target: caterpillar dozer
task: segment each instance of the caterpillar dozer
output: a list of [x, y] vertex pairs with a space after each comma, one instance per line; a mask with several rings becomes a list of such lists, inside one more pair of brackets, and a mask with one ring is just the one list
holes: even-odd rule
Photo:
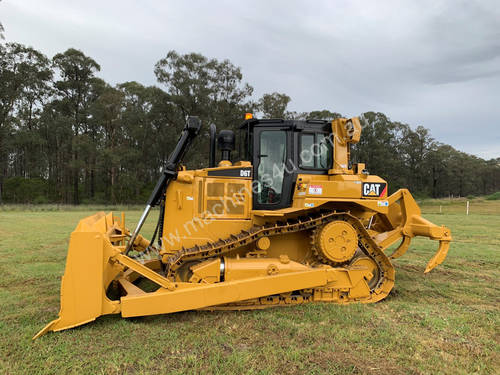
[[[101, 212], [81, 220], [71, 235], [65, 270], [61, 286], [61, 306], [58, 318], [41, 330], [34, 339], [50, 331], [59, 331], [88, 323], [105, 314], [120, 314], [124, 318], [200, 309], [217, 310], [244, 310], [313, 302], [350, 303], [368, 303], [380, 301], [390, 293], [395, 281], [395, 270], [391, 260], [407, 252], [412, 237], [421, 236], [440, 242], [438, 249], [424, 271], [428, 272], [445, 260], [452, 239], [449, 228], [435, 225], [422, 217], [420, 209], [408, 190], [401, 189], [388, 196], [388, 183], [381, 178], [370, 174], [362, 163], [350, 164], [350, 146], [360, 140], [361, 126], [358, 118], [328, 121], [308, 120], [255, 119], [250, 114], [238, 129], [239, 161], [232, 162], [231, 154], [235, 149], [235, 132], [228, 130], [217, 132], [214, 124], [209, 125], [210, 149], [208, 168], [188, 170], [180, 162], [202, 125], [197, 117], [189, 117], [175, 148], [170, 155], [135, 229], [127, 229], [124, 216]], [[153, 207], [158, 207], [159, 216], [155, 231], [149, 241], [139, 233]], [[400, 245], [389, 255], [387, 249], [398, 241]]]

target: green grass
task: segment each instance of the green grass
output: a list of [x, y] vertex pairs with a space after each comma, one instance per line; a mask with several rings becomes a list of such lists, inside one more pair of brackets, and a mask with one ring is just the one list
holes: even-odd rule
[[[500, 201], [471, 200], [471, 215], [465, 216], [465, 201], [423, 201], [423, 214], [433, 222], [450, 226], [455, 239], [445, 263], [426, 276], [422, 273], [426, 263], [437, 248], [437, 243], [424, 239], [415, 239], [408, 253], [396, 261], [396, 285], [389, 298], [377, 304], [340, 306], [331, 304], [315, 304], [246, 312], [189, 312], [124, 320], [118, 316], [107, 316], [75, 329], [49, 334], [32, 343], [31, 337], [58, 314], [60, 278], [63, 273], [69, 235], [80, 218], [94, 213], [94, 209], [87, 211], [59, 210], [50, 211], [13, 209], [0, 211], [0, 374], [68, 374], [225, 373], [276, 374], [354, 373], [385, 374], [490, 374], [500, 369], [500, 256]], [[141, 213], [127, 210], [128, 223], [135, 222]], [[144, 229], [147, 235], [152, 232], [152, 223]]]

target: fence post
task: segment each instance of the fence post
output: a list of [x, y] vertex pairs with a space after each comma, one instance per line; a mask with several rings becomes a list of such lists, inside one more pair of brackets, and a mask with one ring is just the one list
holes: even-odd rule
[[467, 201], [466, 208], [466, 215], [469, 215], [469, 201]]

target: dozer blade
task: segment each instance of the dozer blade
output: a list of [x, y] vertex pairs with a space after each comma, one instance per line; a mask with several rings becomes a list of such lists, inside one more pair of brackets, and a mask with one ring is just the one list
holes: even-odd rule
[[377, 214], [377, 222], [374, 229], [377, 233], [374, 238], [378, 245], [384, 250], [397, 241], [402, 239], [401, 243], [389, 258], [394, 259], [402, 256], [408, 249], [412, 238], [416, 236], [421, 236], [439, 241], [439, 246], [438, 250], [428, 263], [424, 273], [428, 273], [435, 267], [443, 262], [447, 255], [452, 238], [450, 229], [444, 226], [438, 226], [427, 220], [421, 216], [421, 211], [414, 199], [408, 190], [404, 189], [400, 189], [388, 198], [388, 214]]
[[71, 235], [65, 270], [61, 285], [61, 306], [58, 319], [54, 320], [33, 337], [33, 340], [50, 331], [57, 331], [81, 325], [94, 320], [101, 315], [120, 312], [119, 301], [111, 301], [106, 296], [106, 288], [109, 284], [122, 269], [120, 265], [109, 262], [109, 258], [114, 255], [112, 247], [107, 245], [104, 236], [113, 225], [113, 219], [112, 214], [106, 215], [102, 211], [79, 222], [78, 226]]

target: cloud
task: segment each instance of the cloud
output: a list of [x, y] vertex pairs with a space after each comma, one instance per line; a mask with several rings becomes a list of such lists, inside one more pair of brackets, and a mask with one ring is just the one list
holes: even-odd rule
[[184, 53], [193, 51], [221, 59], [227, 58], [242, 68], [244, 79], [254, 87], [256, 97], [266, 92], [280, 91], [292, 96], [291, 110], [306, 111], [326, 108], [352, 117], [368, 110], [385, 112], [393, 120], [429, 127], [434, 137], [461, 150], [486, 157], [500, 157], [499, 105], [500, 67], [500, 5], [497, 1], [391, 1], [377, 2], [355, 1], [255, 1], [251, 2], [215, 1], [176, 2], [172, 1], [90, 1], [77, 3], [64, 1], [6, 0], [0, 3], [0, 19], [5, 26], [7, 40], [29, 44], [51, 56], [71, 46], [80, 49], [100, 63], [102, 77], [113, 83], [135, 80], [148, 84], [156, 84], [153, 65], [171, 49]]

